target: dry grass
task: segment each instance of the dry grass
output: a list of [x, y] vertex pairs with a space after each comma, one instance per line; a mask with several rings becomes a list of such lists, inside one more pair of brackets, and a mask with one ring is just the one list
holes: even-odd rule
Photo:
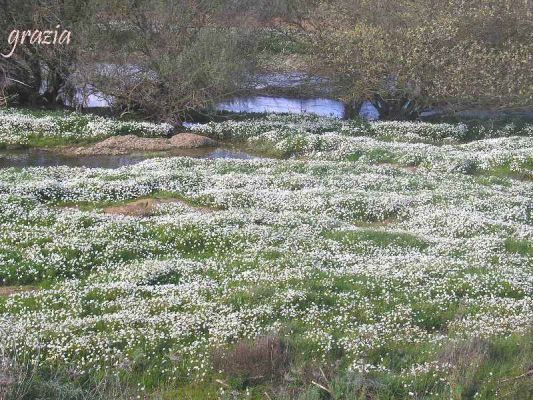
[[213, 358], [215, 369], [230, 378], [238, 377], [243, 378], [250, 384], [258, 384], [264, 382], [281, 380], [290, 367], [290, 354], [286, 345], [279, 336], [268, 335], [270, 336], [261, 336], [252, 341], [250, 340], [241, 340], [230, 350], [221, 350], [215, 351]]
[[37, 288], [33, 286], [28, 286], [25, 285], [21, 286], [0, 286], [0, 297], [5, 296], [9, 296], [18, 293], [37, 290]]
[[439, 359], [440, 363], [448, 366], [449, 370], [448, 380], [452, 393], [463, 395], [467, 395], [468, 392], [476, 392], [477, 380], [476, 376], [481, 368], [482, 369], [490, 357], [490, 344], [485, 340], [479, 338], [475, 338], [467, 341], [457, 343], [453, 342], [447, 345], [441, 353]]
[[479, 338], [475, 338], [468, 341], [456, 343], [450, 343], [442, 352], [439, 358], [441, 363], [451, 365], [456, 370], [462, 372], [482, 363], [488, 358], [489, 344], [484, 340]]

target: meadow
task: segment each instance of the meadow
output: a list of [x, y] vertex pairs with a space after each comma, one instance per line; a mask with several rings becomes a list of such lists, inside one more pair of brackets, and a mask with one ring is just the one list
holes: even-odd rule
[[[156, 158], [116, 169], [54, 167], [0, 169], [0, 398], [26, 398], [301, 399], [527, 399], [533, 397], [533, 125], [510, 123], [496, 127], [443, 123], [345, 121], [309, 116], [269, 116], [261, 118], [194, 125], [191, 131], [261, 152], [265, 157], [249, 160], [212, 160], [177, 157]], [[144, 123], [127, 123], [75, 114], [38, 115], [11, 110], [0, 113], [0, 145], [31, 145], [94, 141], [115, 134], [164, 135], [169, 126]], [[140, 199], [164, 199], [149, 216], [109, 215], [104, 208]]]

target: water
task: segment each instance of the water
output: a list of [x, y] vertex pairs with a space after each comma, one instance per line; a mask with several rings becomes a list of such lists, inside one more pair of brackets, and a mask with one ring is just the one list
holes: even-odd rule
[[[82, 88], [77, 88], [76, 90], [74, 102], [76, 104], [81, 104], [83, 108], [108, 108], [112, 106], [114, 100], [112, 96], [107, 96], [101, 92], [97, 90], [91, 85], [87, 85]], [[65, 101], [67, 106], [72, 106], [69, 101]]]
[[113, 169], [138, 163], [145, 160], [156, 157], [166, 157], [177, 156], [198, 158], [205, 159], [233, 159], [244, 160], [255, 159], [256, 157], [241, 151], [229, 149], [214, 149], [201, 149], [179, 150], [164, 153], [154, 154], [106, 155], [82, 155], [70, 156], [51, 151], [35, 149], [8, 150], [0, 151], [0, 168], [5, 168], [16, 167], [20, 168], [31, 167], [49, 167], [60, 166]]
[[255, 159], [259, 158], [242, 151], [238, 151], [225, 149], [217, 149], [213, 150], [204, 157], [201, 158], [214, 159], [230, 159], [247, 160]]
[[[329, 117], [344, 118], [346, 113], [346, 106], [342, 102], [326, 98], [315, 98], [305, 99], [281, 97], [259, 96], [250, 96], [248, 97], [237, 97], [220, 103], [216, 106], [216, 110], [240, 113], [289, 113], [298, 114], [309, 113]], [[301, 72], [288, 73], [258, 74], [251, 80], [252, 84], [250, 89], [255, 90], [282, 88], [296, 88], [309, 85], [320, 89], [320, 93], [329, 94], [331, 90], [328, 79], [317, 76], [311, 76]], [[91, 84], [84, 83], [77, 86], [74, 98], [74, 104], [67, 100], [65, 104], [71, 106], [80, 105], [85, 108], [108, 108], [112, 106], [115, 98], [104, 94]], [[98, 63], [94, 66], [102, 76], [120, 76], [132, 85], [140, 79], [156, 79], [155, 73], [148, 71], [142, 71], [139, 66], [132, 64], [118, 65], [120, 64]], [[46, 82], [43, 82], [42, 93], [46, 88]]]
[[[217, 104], [216, 109], [220, 111], [226, 111], [240, 113], [279, 113], [302, 114], [306, 113], [329, 117], [344, 118], [346, 114], [346, 107], [344, 103], [335, 100], [324, 98], [302, 99], [280, 97], [258, 96], [252, 96], [248, 97], [239, 97]], [[106, 108], [112, 105], [113, 99], [95, 90], [91, 86], [86, 86], [84, 90], [78, 89], [76, 96], [76, 102], [82, 104], [87, 108]]]
[[240, 113], [282, 113], [303, 114], [307, 113], [322, 116], [340, 118], [344, 118], [346, 113], [346, 108], [345, 104], [339, 101], [324, 98], [304, 99], [294, 99], [282, 97], [255, 96], [251, 97], [238, 97], [225, 102], [219, 103], [216, 108], [220, 111], [226, 111]]

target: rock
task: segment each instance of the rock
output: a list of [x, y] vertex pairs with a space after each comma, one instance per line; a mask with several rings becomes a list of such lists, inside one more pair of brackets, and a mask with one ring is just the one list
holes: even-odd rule
[[173, 148], [184, 149], [188, 149], [204, 147], [215, 147], [219, 144], [214, 140], [207, 137], [191, 133], [181, 133], [170, 137], [170, 143]]
[[367, 120], [372, 121], [379, 120], [380, 116], [378, 109], [368, 100], [364, 102], [363, 103], [359, 111], [359, 116]]

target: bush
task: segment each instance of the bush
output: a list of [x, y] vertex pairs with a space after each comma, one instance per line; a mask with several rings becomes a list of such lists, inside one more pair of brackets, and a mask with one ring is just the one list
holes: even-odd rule
[[531, 106], [533, 102], [533, 76], [529, 70], [529, 61], [533, 52], [533, 7], [531, 2], [508, 0], [492, 0], [473, 2], [458, 0], [435, 2], [424, 0], [387, 0], [369, 1], [338, 0], [331, 2], [323, 2], [308, 18], [315, 23], [302, 25], [307, 34], [314, 72], [332, 75], [337, 84], [338, 95], [348, 100], [362, 101], [368, 98], [384, 104], [382, 111], [392, 113], [391, 117], [400, 117], [428, 105], [452, 103], [454, 109], [470, 106]]

